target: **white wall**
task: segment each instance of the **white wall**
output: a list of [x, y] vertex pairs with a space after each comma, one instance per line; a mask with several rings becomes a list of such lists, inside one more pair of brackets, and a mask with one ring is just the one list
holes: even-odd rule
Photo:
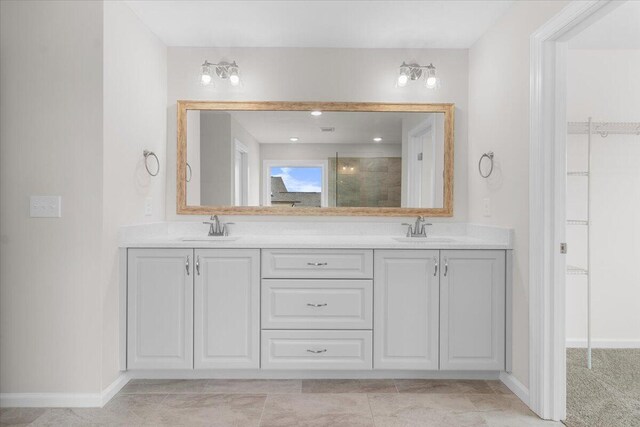
[[[529, 198], [528, 190], [529, 174], [529, 35], [566, 5], [567, 1], [538, 1], [534, 2], [514, 2], [510, 8], [471, 48], [469, 54], [469, 149], [468, 153], [469, 193], [468, 213], [470, 222], [515, 228], [513, 310], [513, 375], [528, 387], [529, 365], [529, 294], [528, 290], [529, 222], [528, 214]], [[486, 151], [495, 151], [495, 168], [491, 179], [480, 178], [477, 169], [478, 158]], [[483, 198], [490, 198], [491, 216], [483, 216]]]
[[[102, 337], [101, 270], [103, 171], [103, 73], [102, 69], [103, 10], [100, 2], [2, 1], [0, 5], [0, 244], [0, 389], [1, 393], [40, 392], [97, 392], [101, 383], [101, 343]], [[62, 195], [62, 218], [29, 218], [29, 195]]]
[[[123, 2], [105, 1], [104, 6], [104, 120], [103, 238], [104, 276], [102, 303], [104, 312], [103, 337], [103, 390], [115, 379], [118, 371], [118, 289], [119, 273], [117, 253], [118, 227], [124, 225], [165, 220], [166, 158], [166, 99], [167, 92], [166, 47], [139, 19]], [[142, 154], [143, 149], [154, 151], [160, 162], [160, 173], [152, 178], [146, 171]], [[145, 200], [151, 198], [152, 215], [145, 215]], [[149, 159], [150, 168], [156, 168], [153, 159]]]
[[201, 180], [200, 185], [200, 200], [203, 206], [233, 205], [233, 154], [231, 132], [230, 114], [223, 112], [200, 111], [200, 164], [199, 168]]
[[[98, 393], [107, 387], [118, 375], [118, 287], [117, 236], [119, 225], [164, 219], [166, 123], [166, 49], [121, 2], [68, 1], [2, 2], [0, 12], [0, 103], [0, 393]], [[62, 218], [29, 218], [28, 195], [62, 195]], [[143, 170], [142, 149], [155, 150], [161, 162], [159, 176], [152, 179]], [[151, 216], [144, 216], [144, 200], [152, 196], [154, 210]]]
[[[455, 166], [454, 221], [465, 221], [467, 217], [467, 113], [468, 84], [467, 49], [326, 49], [272, 48], [168, 48], [168, 123], [167, 148], [168, 173], [167, 182], [167, 218], [184, 220], [201, 218], [176, 215], [175, 174], [176, 134], [176, 100], [308, 101], [391, 102], [452, 102], [456, 104], [455, 131]], [[433, 62], [437, 67], [442, 83], [440, 90], [431, 91], [418, 84], [402, 88], [395, 87], [398, 69], [402, 61]], [[214, 79], [215, 88], [201, 86], [199, 77], [200, 66], [205, 59], [214, 62], [221, 60], [236, 60], [240, 67], [244, 86], [233, 88], [219, 80]], [[397, 217], [379, 220], [398, 221]], [[289, 216], [288, 220], [300, 220]], [[233, 218], [236, 222], [244, 218]]]
[[[590, 268], [592, 283], [592, 338], [594, 346], [607, 345], [640, 347], [640, 271], [637, 267], [640, 256], [640, 135], [610, 135], [605, 138], [594, 136], [592, 142], [591, 207], [591, 236], [592, 262]], [[591, 116], [594, 121], [621, 121], [640, 122], [640, 50], [569, 50], [567, 58], [567, 121], [585, 121]], [[586, 341], [586, 276], [567, 276], [567, 291], [566, 336], [569, 345], [583, 345]], [[586, 219], [586, 178], [569, 177], [567, 185], [568, 219]], [[567, 263], [586, 267], [585, 227], [569, 227], [566, 234], [569, 247]], [[575, 171], [586, 170], [586, 135], [570, 135], [567, 144], [568, 168]]]

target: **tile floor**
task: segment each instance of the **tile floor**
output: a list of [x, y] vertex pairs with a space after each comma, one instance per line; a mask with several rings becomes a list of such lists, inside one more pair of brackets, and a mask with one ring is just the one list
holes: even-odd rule
[[531, 426], [561, 426], [561, 424], [539, 420], [532, 412], [499, 381], [437, 380], [402, 379], [398, 380], [132, 380], [103, 408], [70, 409], [66, 408], [5, 408], [0, 410], [0, 425], [65, 426], [228, 426], [238, 427], [251, 426], [288, 427], [321, 426], [342, 427], [373, 426], [382, 427], [417, 426], [468, 427], [475, 426], [508, 427]]

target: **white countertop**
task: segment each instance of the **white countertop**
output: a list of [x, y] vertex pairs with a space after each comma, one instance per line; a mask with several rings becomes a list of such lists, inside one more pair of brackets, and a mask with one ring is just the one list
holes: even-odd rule
[[286, 248], [334, 249], [466, 249], [512, 249], [512, 233], [509, 229], [462, 224], [434, 227], [434, 232], [428, 238], [405, 238], [400, 227], [396, 230], [381, 230], [388, 234], [368, 235], [366, 231], [352, 225], [351, 229], [354, 234], [330, 234], [337, 231], [343, 232], [346, 230], [333, 230], [329, 226], [319, 234], [317, 228], [309, 234], [288, 228], [289, 234], [283, 229], [280, 233], [273, 233], [273, 228], [264, 233], [254, 230], [240, 230], [235, 236], [232, 229], [228, 238], [207, 238], [206, 228], [198, 224], [161, 223], [124, 228], [125, 232], [121, 234], [120, 247], [127, 248]]

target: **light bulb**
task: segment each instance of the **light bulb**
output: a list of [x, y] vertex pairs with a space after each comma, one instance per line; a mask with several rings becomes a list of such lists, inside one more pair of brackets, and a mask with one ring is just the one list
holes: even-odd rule
[[436, 88], [438, 81], [436, 77], [436, 70], [432, 63], [427, 68], [426, 83], [426, 87], [430, 89]]
[[231, 68], [229, 74], [229, 80], [231, 85], [234, 86], [238, 86], [240, 82], [240, 80], [237, 68]]
[[318, 116], [322, 115], [322, 111], [315, 110], [310, 113], [313, 116]]
[[205, 61], [202, 66], [201, 83], [203, 85], [207, 85], [211, 84], [212, 80], [212, 76], [210, 64], [206, 61]]
[[290, 137], [290, 141], [292, 142], [296, 142], [300, 139], [297, 137]]
[[375, 142], [380, 142], [382, 141], [382, 137], [374, 137], [373, 140]]
[[407, 85], [408, 79], [408, 75], [401, 72], [402, 73], [398, 76], [398, 80], [397, 83], [399, 87], [404, 87]]

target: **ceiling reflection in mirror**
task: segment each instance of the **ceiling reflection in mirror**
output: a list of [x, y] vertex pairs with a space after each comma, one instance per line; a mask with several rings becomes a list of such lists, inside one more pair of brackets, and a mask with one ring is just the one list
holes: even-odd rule
[[445, 114], [438, 112], [343, 112], [330, 111], [312, 114], [308, 111], [228, 111], [186, 110], [187, 168], [186, 201], [188, 206], [275, 206], [295, 208], [305, 207], [442, 208], [444, 197]]

